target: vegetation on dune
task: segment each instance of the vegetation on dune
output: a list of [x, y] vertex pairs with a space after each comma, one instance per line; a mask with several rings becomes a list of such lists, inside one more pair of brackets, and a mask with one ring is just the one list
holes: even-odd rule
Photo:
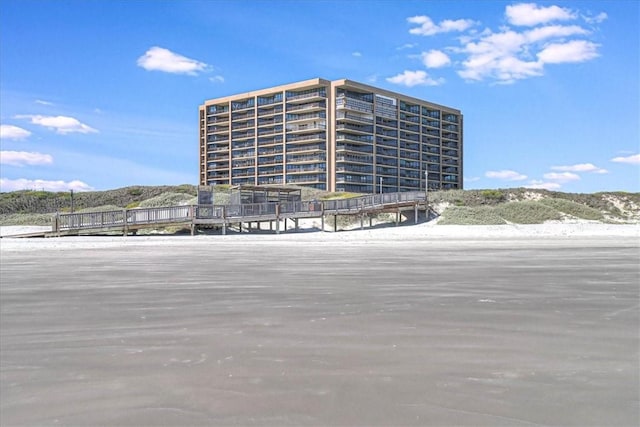
[[[197, 187], [192, 185], [181, 185], [177, 186], [136, 186], [104, 191], [74, 192], [73, 197], [74, 211], [100, 206], [111, 205], [121, 208], [155, 197], [167, 192], [186, 193], [194, 197], [197, 193]], [[21, 213], [42, 213], [69, 212], [71, 208], [71, 192], [54, 192], [23, 190], [19, 191], [0, 193], [0, 214]]]
[[595, 220], [599, 221], [604, 219], [604, 215], [601, 211], [580, 203], [565, 199], [555, 198], [547, 198], [539, 200], [541, 201], [539, 202], [553, 208], [565, 214], [578, 218], [586, 220]]
[[546, 221], [562, 219], [562, 215], [555, 209], [536, 201], [520, 201], [518, 202], [511, 202], [498, 205], [494, 208], [497, 214], [508, 222], [520, 224], [540, 224]]
[[148, 208], [161, 207], [193, 204], [197, 203], [196, 197], [186, 193], [167, 192], [162, 194], [140, 202], [137, 207], [142, 208]]
[[[533, 224], [552, 220], [573, 219], [614, 222], [640, 222], [640, 193], [610, 192], [587, 194], [564, 193], [538, 189], [515, 188], [509, 189], [429, 191], [429, 203], [441, 213], [439, 224], [490, 225], [510, 223]], [[197, 187], [192, 185], [174, 186], [135, 186], [105, 191], [77, 192], [73, 194], [74, 210], [78, 212], [87, 212], [197, 204]], [[0, 193], [0, 225], [51, 225], [51, 215], [57, 212], [71, 212], [71, 192], [16, 191], [8, 193]], [[287, 188], [301, 189], [302, 200], [331, 200], [357, 197], [361, 194], [346, 192], [331, 192], [305, 187], [288, 186]], [[214, 194], [214, 205], [229, 204], [233, 186], [217, 185]], [[341, 215], [338, 219], [339, 228], [359, 223], [359, 218]], [[380, 214], [374, 221], [395, 221], [394, 217], [387, 218]]]
[[444, 225], [499, 225], [507, 223], [496, 211], [495, 208], [488, 206], [475, 206], [471, 207], [467, 206], [453, 206], [446, 209], [438, 223]]

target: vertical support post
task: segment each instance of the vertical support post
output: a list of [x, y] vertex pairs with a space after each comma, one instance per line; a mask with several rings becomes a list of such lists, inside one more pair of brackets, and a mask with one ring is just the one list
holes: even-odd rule
[[[279, 234], [280, 232], [280, 204], [276, 204], [275, 208], [276, 216], [276, 234]], [[286, 227], [286, 222], [285, 225]]]
[[296, 232], [299, 231], [299, 219], [297, 218], [294, 219], [295, 226], [295, 230]]
[[364, 213], [361, 213], [360, 218], [360, 229], [363, 230], [364, 228]]
[[227, 224], [226, 217], [226, 210], [225, 206], [222, 206], [222, 221], [223, 219], [222, 226], [222, 234], [225, 235], [226, 235], [226, 222]]
[[372, 221], [373, 223], [373, 218], [370, 214], [369, 219], [369, 227], [371, 228], [373, 226]]
[[324, 233], [325, 229], [325, 218], [324, 213], [321, 217], [321, 229]]
[[416, 202], [414, 206], [414, 223], [417, 224], [418, 222], [418, 203]]
[[337, 215], [334, 215], [334, 232], [338, 231], [337, 230]]
[[399, 207], [396, 211], [396, 226], [398, 226], [400, 221], [400, 211]]
[[127, 236], [129, 231], [128, 224], [127, 209], [124, 209], [123, 212], [123, 219], [124, 225], [123, 236], [125, 237]]

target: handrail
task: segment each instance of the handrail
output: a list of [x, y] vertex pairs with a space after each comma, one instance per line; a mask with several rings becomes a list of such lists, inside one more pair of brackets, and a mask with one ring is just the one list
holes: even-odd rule
[[53, 231], [63, 231], [95, 229], [122, 228], [126, 231], [129, 227], [141, 226], [151, 224], [159, 224], [192, 222], [196, 220], [215, 220], [226, 221], [230, 219], [241, 219], [245, 217], [278, 217], [282, 214], [301, 215], [315, 214], [322, 215], [326, 213], [335, 214], [346, 214], [380, 208], [407, 203], [418, 203], [426, 200], [426, 194], [422, 191], [402, 192], [367, 195], [346, 199], [317, 201], [278, 202], [226, 205], [191, 205], [149, 208], [140, 208], [81, 213], [56, 213]]

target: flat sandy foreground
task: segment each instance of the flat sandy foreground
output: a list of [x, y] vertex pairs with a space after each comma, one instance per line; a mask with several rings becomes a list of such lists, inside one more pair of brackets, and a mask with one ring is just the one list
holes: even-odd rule
[[523, 226], [443, 226], [428, 224], [337, 232], [253, 233], [214, 235], [78, 237], [0, 240], [0, 426], [24, 425], [135, 426], [266, 426], [425, 426], [476, 425], [640, 426], [640, 226], [582, 223]]

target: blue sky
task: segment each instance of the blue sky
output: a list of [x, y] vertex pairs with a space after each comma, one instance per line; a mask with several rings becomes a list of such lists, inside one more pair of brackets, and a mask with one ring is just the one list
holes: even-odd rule
[[569, 192], [640, 191], [639, 23], [640, 1], [565, 1], [543, 2], [459, 1], [237, 1], [1, 0], [0, 7], [0, 120], [1, 126], [0, 191], [27, 189], [69, 190], [103, 190], [132, 185], [198, 184], [198, 106], [208, 99], [313, 78], [350, 79], [460, 109], [464, 115], [464, 188], [536, 187]]

